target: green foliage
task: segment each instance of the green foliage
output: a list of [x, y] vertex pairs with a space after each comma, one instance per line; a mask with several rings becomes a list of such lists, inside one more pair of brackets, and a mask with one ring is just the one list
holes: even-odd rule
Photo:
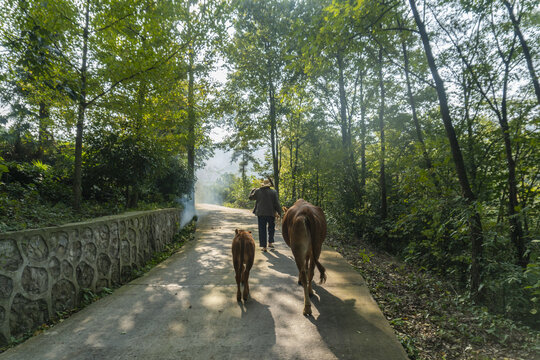
[[244, 179], [237, 177], [233, 175], [230, 179], [228, 186], [223, 189], [223, 202], [225, 206], [247, 209], [249, 208], [253, 208], [254, 203], [248, 198], [250, 193], [253, 188], [258, 188], [260, 185], [260, 180], [253, 176], [248, 177]]
[[0, 184], [3, 174], [9, 172], [9, 169], [5, 161], [1, 156], [0, 159]]
[[364, 263], [368, 263], [370, 262], [372, 257], [373, 257], [373, 253], [370, 252], [365, 249], [360, 249], [359, 254], [360, 258]]
[[[80, 154], [85, 212], [89, 215], [135, 206], [139, 200], [151, 205], [172, 201], [193, 187], [193, 153], [199, 164], [216, 107], [231, 131], [222, 146], [233, 151], [240, 164], [239, 175], [224, 174], [209, 192], [231, 206], [252, 207], [246, 196], [258, 181], [248, 175], [250, 165], [262, 176], [272, 173], [280, 185], [280, 201], [287, 207], [300, 197], [324, 208], [331, 236], [350, 245], [361, 239], [451, 281], [458, 291], [472, 289], [472, 268], [479, 269], [481, 295], [488, 311], [538, 324], [539, 275], [540, 191], [538, 186], [540, 137], [538, 107], [526, 54], [505, 7], [496, 1], [425, 1], [421, 15], [434, 50], [435, 64], [447, 89], [448, 115], [441, 107], [418, 28], [410, 13], [410, 2], [286, 1], [141, 2], [119, 1], [90, 2], [88, 39], [83, 37], [84, 9], [70, 0], [49, 2], [4, 0], [10, 6], [0, 6], [0, 53], [0, 95], [7, 108], [0, 116], [0, 228], [6, 230], [58, 222], [57, 214], [67, 213]], [[538, 43], [533, 0], [514, 6], [516, 25], [530, 45]], [[226, 86], [219, 90], [206, 81], [219, 50], [224, 54], [229, 72]], [[443, 336], [468, 336], [458, 319], [446, 317], [440, 308], [439, 321], [449, 321], [455, 329]], [[474, 223], [484, 242], [479, 250], [472, 247]], [[415, 339], [404, 335], [402, 342], [414, 358]], [[254, 152], [262, 146], [269, 148], [264, 163], [254, 158]], [[477, 314], [488, 330], [497, 326], [484, 313]], [[87, 72], [81, 70], [84, 43], [88, 43]], [[364, 265], [374, 262], [370, 252], [358, 253]], [[395, 295], [387, 300], [397, 306], [402, 299]], [[450, 147], [448, 141], [454, 131], [457, 143]], [[455, 171], [462, 156], [465, 171]], [[495, 330], [493, 337], [509, 342]], [[226, 26], [235, 27], [228, 39]], [[482, 342], [475, 333], [470, 341]], [[378, 68], [385, 69], [381, 80]]]
[[[486, 306], [472, 305], [469, 297], [463, 289], [456, 289], [452, 279], [437, 277], [415, 265], [404, 263], [384, 252], [375, 249], [365, 242], [360, 241], [354, 244], [345, 244], [335, 239], [332, 233], [327, 240], [362, 274], [366, 281], [371, 293], [391, 325], [409, 357], [420, 359], [450, 359], [467, 357], [478, 358], [492, 358], [492, 354], [515, 358], [529, 358], [538, 351], [535, 347], [540, 335], [539, 332], [501, 315], [494, 315]], [[364, 261], [361, 255], [366, 252], [372, 253], [369, 262]]]
[[[538, 256], [537, 259], [528, 264], [527, 269], [525, 273], [525, 279], [524, 284], [527, 284], [523, 289], [528, 290], [531, 297], [530, 300], [532, 305], [530, 311], [534, 318], [538, 320], [540, 315], [540, 310], [539, 312], [540, 304], [540, 264]], [[535, 241], [538, 243], [538, 240]]]

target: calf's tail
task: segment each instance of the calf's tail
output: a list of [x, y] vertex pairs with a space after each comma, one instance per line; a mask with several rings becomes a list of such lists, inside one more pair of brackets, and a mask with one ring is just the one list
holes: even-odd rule
[[243, 236], [241, 236], [239, 240], [240, 240], [240, 267], [239, 267], [241, 276], [241, 280], [243, 283], [244, 279], [244, 260], [245, 244], [245, 240]]

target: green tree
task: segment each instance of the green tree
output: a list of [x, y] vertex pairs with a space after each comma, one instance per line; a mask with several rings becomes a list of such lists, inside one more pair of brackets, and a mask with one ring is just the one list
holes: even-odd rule
[[274, 185], [279, 194], [280, 185], [279, 146], [279, 99], [284, 80], [284, 70], [286, 63], [286, 48], [283, 46], [290, 30], [291, 19], [289, 16], [294, 8], [294, 1], [265, 1], [251, 0], [235, 2], [235, 11], [233, 21], [235, 32], [226, 53], [232, 68], [230, 81], [232, 86], [240, 91], [239, 96], [245, 97], [258, 111], [259, 115], [258, 119], [261, 135], [268, 134], [272, 158]]

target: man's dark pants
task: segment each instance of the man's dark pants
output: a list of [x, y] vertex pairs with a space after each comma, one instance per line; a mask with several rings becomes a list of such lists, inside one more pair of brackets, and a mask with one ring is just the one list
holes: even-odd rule
[[270, 244], [274, 243], [275, 223], [275, 218], [272, 216], [258, 216], [258, 220], [259, 238], [260, 247], [267, 247], [267, 230], [268, 232], [268, 241]]

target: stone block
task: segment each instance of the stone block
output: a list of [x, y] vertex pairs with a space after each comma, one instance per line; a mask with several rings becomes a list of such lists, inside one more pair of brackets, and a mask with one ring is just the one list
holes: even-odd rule
[[8, 299], [10, 298], [13, 291], [13, 280], [10, 278], [6, 276], [0, 275], [0, 299]]
[[38, 300], [31, 300], [18, 293], [14, 298], [11, 308], [9, 320], [9, 325], [11, 336], [18, 338], [22, 337], [27, 332], [35, 329], [49, 320], [48, 308], [46, 301], [42, 299]]
[[98, 234], [96, 242], [96, 244], [99, 250], [102, 251], [106, 250], [108, 248], [110, 239], [110, 233], [109, 226], [106, 224], [101, 224], [98, 229]]
[[3, 254], [0, 257], [0, 269], [11, 271], [17, 271], [23, 263], [23, 259], [15, 242], [13, 239], [5, 239], [0, 241], [0, 254]]
[[91, 263], [95, 263], [96, 259], [97, 252], [97, 248], [95, 244], [93, 243], [86, 243], [84, 246], [84, 256], [87, 261]]
[[64, 259], [68, 251], [69, 237], [67, 233], [68, 232], [61, 231], [60, 232], [56, 232], [51, 235], [51, 243], [54, 247], [52, 251], [59, 259]]
[[59, 277], [61, 273], [61, 267], [60, 262], [55, 256], [51, 257], [48, 264], [48, 268], [51, 276], [52, 276], [53, 280], [58, 280]]
[[81, 241], [76, 240], [78, 241], [70, 241], [68, 248], [68, 260], [72, 263], [76, 263], [80, 260], [82, 253], [82, 246]]
[[88, 264], [87, 263], [83, 261], [77, 267], [76, 272], [77, 282], [80, 288], [91, 288], [94, 279], [95, 273], [94, 269]]
[[43, 235], [39, 234], [35, 234], [37, 235], [32, 235], [24, 238], [22, 242], [22, 246], [23, 252], [30, 260], [37, 261], [42, 261], [46, 259], [48, 255], [49, 251], [48, 247], [44, 239]]
[[76, 301], [77, 297], [75, 285], [71, 281], [63, 279], [53, 285], [52, 290], [51, 296], [52, 302], [52, 307], [55, 315], [60, 312], [62, 312], [76, 308]]
[[33, 295], [37, 295], [45, 293], [48, 289], [48, 275], [47, 271], [43, 268], [34, 267], [26, 266], [23, 272], [21, 280], [22, 288], [29, 294]]
[[74, 268], [69, 261], [65, 260], [63, 260], [61, 264], [61, 271], [63, 276], [67, 279], [73, 279], [74, 273], [73, 275]]
[[97, 265], [98, 273], [102, 276], [107, 276], [109, 273], [111, 266], [111, 261], [107, 255], [103, 253], [100, 253], [97, 260]]

